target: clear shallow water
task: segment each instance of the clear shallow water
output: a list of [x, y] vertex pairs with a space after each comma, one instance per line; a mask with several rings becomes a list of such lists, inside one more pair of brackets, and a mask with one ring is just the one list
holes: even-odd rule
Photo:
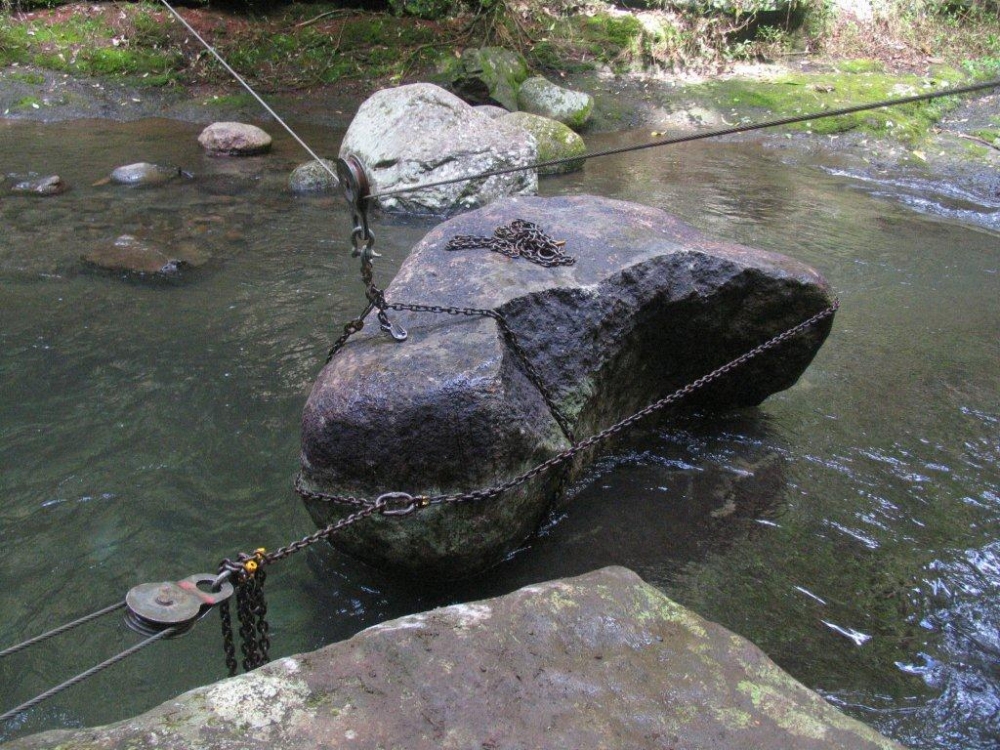
[[[595, 466], [573, 500], [525, 549], [487, 576], [440, 591], [415, 592], [411, 584], [388, 581], [328, 549], [313, 548], [274, 568], [267, 585], [275, 656], [313, 649], [390, 617], [614, 564], [627, 565], [683, 603], [755, 641], [784, 668], [846, 710], [914, 748], [993, 748], [1000, 736], [1000, 304], [1000, 243], [991, 206], [969, 200], [959, 206], [890, 176], [873, 184], [828, 163], [804, 162], [775, 147], [746, 143], [703, 145], [592, 161], [583, 173], [542, 181], [542, 193], [589, 192], [656, 205], [713, 234], [797, 257], [823, 272], [840, 294], [843, 306], [829, 340], [799, 384], [754, 410], [717, 417], [687, 417], [638, 431]], [[356, 265], [346, 249], [347, 216], [338, 199], [296, 199], [282, 191], [286, 174], [302, 157], [285, 137], [270, 157], [237, 162], [206, 159], [195, 142], [199, 127], [168, 121], [35, 125], [0, 123], [0, 172], [59, 172], [74, 189], [52, 200], [0, 197], [0, 545], [0, 646], [12, 643], [118, 599], [134, 584], [212, 571], [219, 558], [262, 545], [273, 548], [313, 530], [289, 483], [297, 470], [299, 413], [329, 342], [363, 303]], [[209, 619], [184, 638], [158, 645], [34, 710], [17, 724], [0, 729], [0, 739], [48, 728], [108, 723], [224, 675], [216, 619]], [[0, 662], [0, 707], [6, 709], [134, 642], [132, 633], [113, 618]], [[209, 250], [211, 262], [168, 283], [127, 280], [83, 267], [79, 255], [126, 232]], [[115, 166], [141, 160], [179, 164], [197, 178], [148, 190], [90, 186]], [[427, 226], [377, 221], [380, 279], [386, 282]], [[335, 154], [341, 133], [307, 128], [304, 134], [320, 153]], [[648, 133], [591, 137], [594, 149], [641, 140]], [[913, 195], [949, 211], [915, 212]]]

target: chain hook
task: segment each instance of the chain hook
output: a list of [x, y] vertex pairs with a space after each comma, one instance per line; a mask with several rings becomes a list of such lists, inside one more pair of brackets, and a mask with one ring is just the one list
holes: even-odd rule
[[363, 262], [377, 256], [373, 251], [374, 237], [368, 222], [367, 205], [370, 188], [366, 173], [359, 159], [352, 155], [347, 155], [336, 161], [336, 169], [344, 197], [348, 204], [352, 215], [352, 229], [351, 240], [353, 248], [352, 257], [362, 257]]
[[373, 307], [378, 309], [378, 319], [382, 330], [389, 333], [395, 341], [405, 341], [408, 336], [407, 331], [397, 323], [390, 321], [386, 312], [386, 303], [383, 293], [374, 283], [372, 260], [380, 256], [373, 250], [375, 238], [368, 221], [368, 202], [370, 195], [370, 184], [362, 164], [356, 156], [349, 154], [337, 160], [336, 168], [344, 196], [350, 208], [352, 216], [351, 242], [353, 247], [352, 256], [361, 258], [361, 275], [369, 305], [369, 312]]

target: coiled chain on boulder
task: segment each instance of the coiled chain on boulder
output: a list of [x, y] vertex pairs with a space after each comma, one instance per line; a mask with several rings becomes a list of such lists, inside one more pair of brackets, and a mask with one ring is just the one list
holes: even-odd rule
[[534, 223], [521, 219], [515, 219], [509, 223], [496, 228], [492, 237], [486, 237], [470, 235], [457, 235], [450, 240], [444, 249], [450, 251], [477, 249], [488, 249], [511, 258], [523, 258], [544, 267], [566, 266], [575, 264], [576, 259], [565, 254], [563, 248], [564, 242], [554, 240], [546, 234]]

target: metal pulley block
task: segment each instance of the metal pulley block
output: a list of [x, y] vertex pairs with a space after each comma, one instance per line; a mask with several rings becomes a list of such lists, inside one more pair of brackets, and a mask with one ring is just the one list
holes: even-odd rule
[[368, 224], [367, 199], [370, 192], [370, 185], [364, 169], [359, 159], [351, 154], [336, 161], [336, 170], [344, 196], [352, 211], [352, 234], [353, 256], [377, 257], [372, 250], [374, 236]]
[[[126, 596], [126, 622], [130, 628], [144, 635], [151, 635], [170, 628], [178, 628], [178, 636], [192, 627], [194, 623], [206, 614], [215, 606], [230, 598], [234, 592], [234, 586], [227, 580], [219, 581], [219, 576], [208, 574], [195, 574], [179, 581], [141, 584], [131, 589]], [[218, 585], [218, 591], [211, 590]]]

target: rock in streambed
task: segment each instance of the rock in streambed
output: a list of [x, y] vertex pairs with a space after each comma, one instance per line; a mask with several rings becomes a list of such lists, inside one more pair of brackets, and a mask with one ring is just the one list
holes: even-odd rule
[[139, 717], [101, 728], [54, 731], [10, 742], [9, 750], [96, 748], [104, 750], [229, 750], [303, 750], [317, 748], [405, 748], [409, 750], [532, 748], [730, 749], [783, 750], [903, 750], [901, 746], [839, 711], [783, 671], [752, 643], [680, 606], [624, 568], [606, 568], [587, 575], [530, 586], [500, 598], [442, 608], [377, 625], [348, 640], [309, 654], [288, 657], [241, 676], [190, 691]]
[[171, 166], [159, 165], [146, 162], [141, 162], [118, 167], [111, 172], [108, 181], [115, 184], [134, 186], [149, 186], [163, 184], [185, 174], [180, 168]]
[[[708, 237], [658, 209], [590, 196], [550, 198], [514, 197], [440, 224], [416, 246], [385, 293], [390, 301], [501, 311], [578, 439], [588, 437], [827, 307], [832, 299], [826, 283], [814, 270], [789, 258]], [[409, 331], [409, 340], [399, 344], [366, 327], [321, 372], [304, 411], [302, 443], [303, 486], [306, 490], [372, 499], [391, 490], [423, 495], [458, 493], [502, 483], [571, 446], [569, 441], [492, 318], [392, 312], [392, 316]], [[490, 500], [430, 506], [406, 518], [372, 517], [335, 536], [336, 546], [376, 566], [441, 578], [466, 576], [498, 562], [534, 531], [555, 493], [561, 472], [552, 470]], [[769, 395], [792, 385], [810, 362], [829, 330], [829, 319], [756, 360], [697, 396], [700, 405], [721, 409], [758, 404]], [[448, 252], [444, 248], [454, 235], [487, 236], [516, 217], [535, 223], [564, 245], [575, 264], [548, 268], [483, 249]], [[356, 509], [312, 498], [306, 504], [316, 523], [324, 526]]]
[[[437, 181], [463, 178], [500, 169], [529, 166], [537, 160], [537, 147], [534, 139], [527, 131], [483, 114], [454, 95], [432, 84], [419, 83], [378, 91], [361, 105], [341, 144], [340, 156], [357, 156], [364, 163], [373, 194], [404, 189]], [[457, 182], [378, 199], [378, 204], [388, 210], [421, 214], [441, 215], [484, 205], [504, 196], [536, 193], [538, 176], [533, 169]]]
[[7, 176], [13, 183], [10, 189], [11, 194], [43, 197], [59, 195], [67, 191], [69, 187], [59, 175], [40, 176], [32, 173], [28, 175], [20, 175], [12, 174]]

